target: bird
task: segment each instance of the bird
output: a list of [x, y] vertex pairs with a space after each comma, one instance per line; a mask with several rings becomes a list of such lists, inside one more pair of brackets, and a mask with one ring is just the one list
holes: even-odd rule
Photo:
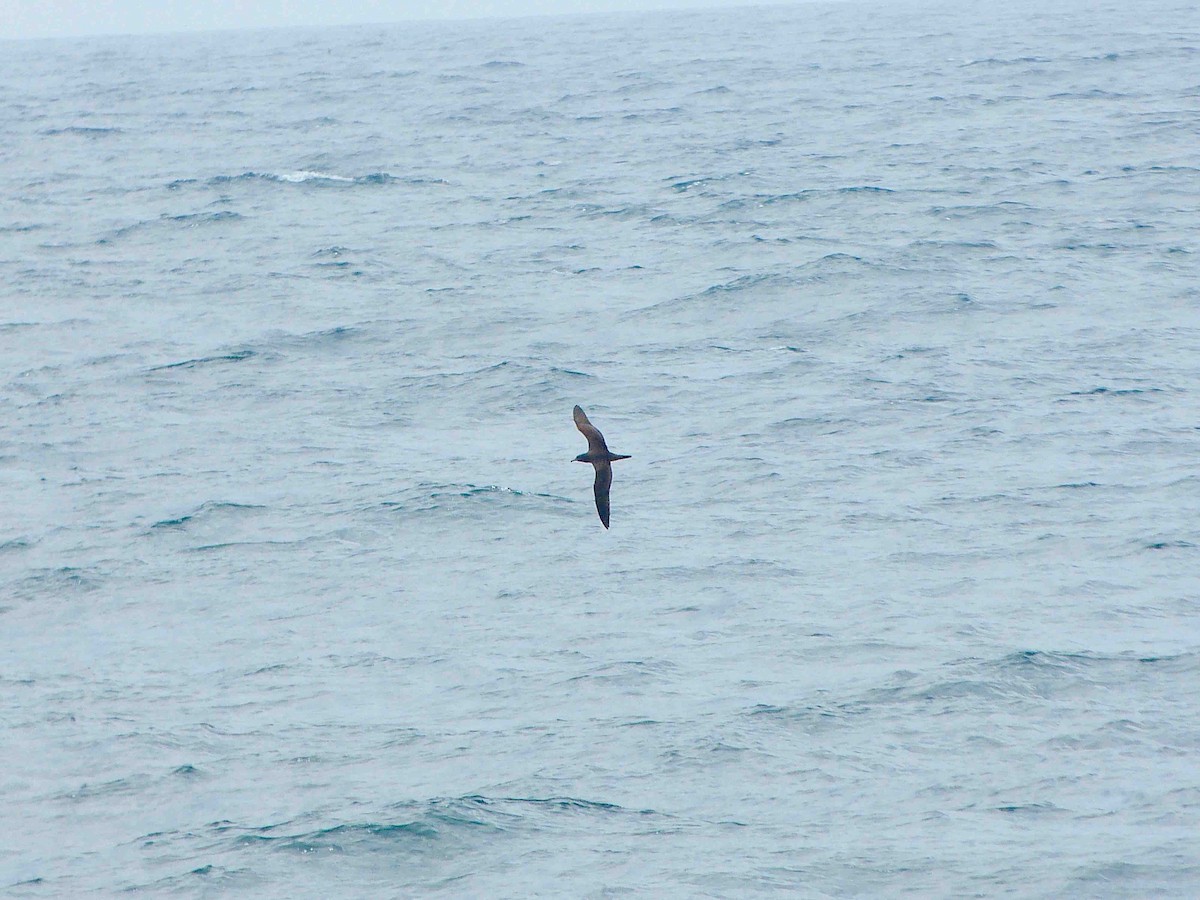
[[579, 431], [587, 438], [589, 447], [588, 452], [578, 455], [573, 461], [591, 463], [595, 469], [594, 491], [597, 510], [602, 524], [608, 530], [610, 519], [610, 506], [609, 497], [612, 480], [611, 461], [632, 458], [627, 455], [619, 455], [610, 452], [602, 434], [589, 420], [580, 406], [575, 405], [573, 411], [573, 419]]

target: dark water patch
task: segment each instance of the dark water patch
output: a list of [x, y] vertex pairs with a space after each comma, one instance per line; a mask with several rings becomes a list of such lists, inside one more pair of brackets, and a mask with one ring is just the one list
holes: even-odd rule
[[200, 777], [202, 774], [200, 770], [191, 764], [184, 764], [172, 770], [171, 775], [190, 779]]
[[224, 354], [190, 359], [154, 366], [145, 371], [154, 372], [178, 369], [189, 369], [207, 365], [242, 361], [253, 358], [258, 355], [255, 351], [247, 349]]
[[26, 233], [44, 229], [46, 226], [39, 224], [33, 224], [15, 225], [10, 225], [0, 226], [0, 234], [5, 234]]
[[496, 59], [481, 64], [481, 68], [490, 69], [505, 69], [524, 68], [525, 64], [516, 60]]

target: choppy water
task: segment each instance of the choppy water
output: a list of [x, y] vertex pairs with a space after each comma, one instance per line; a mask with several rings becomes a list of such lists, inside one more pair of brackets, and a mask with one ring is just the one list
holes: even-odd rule
[[[101, 896], [128, 890], [178, 896], [1185, 896], [1200, 893], [1200, 485], [1198, 459], [1200, 17], [1193, 2], [1126, 5], [820, 5], [699, 13], [0, 44], [0, 473], [5, 513], [0, 523], [0, 890], [19, 897]], [[570, 410], [580, 402], [618, 450], [611, 532], [600, 527]]]

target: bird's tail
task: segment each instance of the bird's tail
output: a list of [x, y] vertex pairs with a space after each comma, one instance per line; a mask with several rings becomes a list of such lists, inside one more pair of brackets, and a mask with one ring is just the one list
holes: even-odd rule
[[608, 457], [609, 461], [625, 459], [632, 458], [628, 455], [622, 455], [614, 454], [610, 453]]

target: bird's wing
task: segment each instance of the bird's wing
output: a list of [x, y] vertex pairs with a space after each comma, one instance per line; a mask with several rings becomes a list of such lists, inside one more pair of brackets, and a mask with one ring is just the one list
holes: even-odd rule
[[589, 454], [596, 455], [600, 454], [607, 455], [608, 449], [605, 441], [600, 431], [591, 424], [581, 407], [576, 405], [573, 410], [573, 417], [578, 430], [587, 438], [589, 446]]
[[612, 479], [612, 471], [611, 464], [607, 462], [593, 463], [595, 470], [595, 477], [594, 490], [597, 509], [600, 518], [605, 528], [609, 528], [610, 514], [610, 502], [609, 498]]

